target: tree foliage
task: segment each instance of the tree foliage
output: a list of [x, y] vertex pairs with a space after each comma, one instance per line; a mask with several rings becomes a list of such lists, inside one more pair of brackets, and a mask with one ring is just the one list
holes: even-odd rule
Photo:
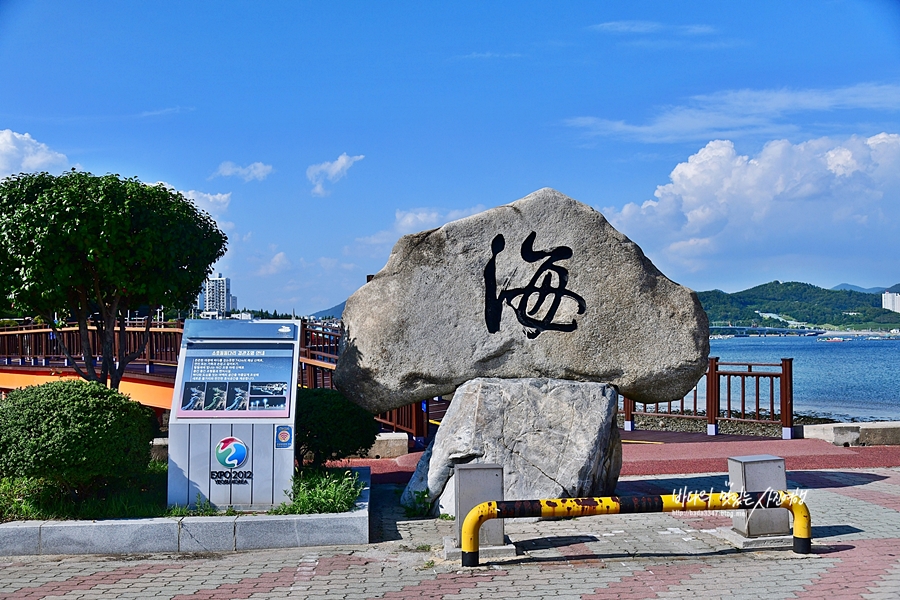
[[120, 393], [99, 384], [67, 380], [12, 390], [0, 404], [0, 477], [37, 477], [51, 480], [77, 491], [86, 491], [101, 481], [132, 476], [143, 471], [150, 460], [150, 444], [153, 434], [152, 423], [154, 416], [152, 411]]
[[311, 455], [313, 467], [323, 467], [326, 461], [343, 458], [368, 451], [373, 445], [379, 430], [379, 426], [372, 414], [348, 400], [338, 390], [298, 388], [295, 422], [295, 445], [297, 457], [301, 464], [306, 455]]
[[[139, 356], [144, 347], [126, 355], [124, 315], [144, 305], [153, 313], [159, 306], [184, 307], [192, 303], [215, 261], [224, 255], [227, 239], [212, 218], [179, 193], [161, 184], [147, 185], [134, 178], [125, 179], [115, 175], [98, 176], [73, 170], [57, 177], [46, 173], [13, 175], [0, 182], [0, 300], [7, 299], [17, 311], [36, 313], [55, 328], [54, 315], [69, 315], [78, 321], [84, 367], [75, 366], [81, 376], [92, 381], [108, 382], [116, 389], [127, 364]], [[90, 324], [98, 328], [101, 348], [93, 348], [88, 333]], [[93, 356], [102, 356], [98, 371]], [[143, 344], [149, 339], [149, 318]], [[118, 352], [114, 342], [119, 335]]]
[[711, 322], [728, 322], [735, 325], [748, 325], [755, 324], [764, 326], [783, 327], [786, 323], [762, 318], [759, 313], [774, 313], [786, 319], [816, 325], [850, 326], [855, 324], [876, 323], [893, 324], [900, 323], [900, 314], [881, 308], [881, 295], [847, 290], [829, 290], [805, 283], [776, 281], [731, 294], [716, 290], [698, 293], [698, 297]]

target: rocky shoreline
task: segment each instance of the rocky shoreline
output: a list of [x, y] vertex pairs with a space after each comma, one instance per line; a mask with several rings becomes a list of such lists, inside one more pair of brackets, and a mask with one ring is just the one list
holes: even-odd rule
[[[706, 433], [706, 419], [635, 415], [635, 426], [637, 430], [644, 430], [678, 432]], [[719, 424], [719, 433], [723, 434], [781, 438], [782, 434], [780, 425], [721, 420]], [[794, 425], [806, 425], [837, 422], [833, 419], [808, 415], [795, 415]], [[620, 413], [617, 417], [618, 428], [622, 429], [624, 424], [624, 417]]]

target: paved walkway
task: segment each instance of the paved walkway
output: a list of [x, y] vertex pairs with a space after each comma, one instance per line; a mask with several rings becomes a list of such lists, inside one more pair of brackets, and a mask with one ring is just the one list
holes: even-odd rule
[[[788, 470], [789, 487], [803, 490], [812, 515], [814, 543], [812, 555], [798, 556], [789, 551], [737, 551], [712, 532], [731, 523], [728, 515], [703, 513], [604, 516], [532, 523], [507, 520], [506, 533], [522, 552], [518, 557], [488, 562], [476, 569], [462, 569], [457, 561], [444, 561], [439, 555], [443, 536], [451, 535], [455, 523], [435, 519], [407, 520], [396, 504], [402, 485], [383, 482], [373, 487], [372, 541], [369, 545], [199, 555], [83, 556], [0, 558], [0, 598], [285, 598], [440, 598], [458, 600], [473, 598], [772, 598], [900, 598], [900, 468], [893, 464], [900, 455], [899, 450], [829, 455], [831, 449], [815, 445], [794, 446], [799, 467]], [[675, 459], [689, 467], [723, 459], [719, 454], [787, 454], [778, 440], [737, 441], [625, 445], [626, 468], [633, 460], [648, 468], [655, 460], [646, 448], [667, 448], [656, 460], [662, 468]], [[711, 473], [634, 475], [622, 477], [617, 493], [663, 493], [725, 489], [724, 463]], [[886, 465], [857, 468], [839, 466], [813, 471], [800, 463], [817, 460], [813, 450], [827, 457], [843, 456], [848, 461], [885, 459]]]

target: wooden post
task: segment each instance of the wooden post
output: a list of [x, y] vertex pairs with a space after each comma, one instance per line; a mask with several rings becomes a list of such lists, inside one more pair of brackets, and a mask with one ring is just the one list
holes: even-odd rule
[[633, 416], [634, 408], [634, 401], [628, 398], [623, 396], [624, 418], [624, 431], [634, 431], [635, 429], [634, 414]]
[[782, 439], [793, 439], [793, 401], [792, 358], [782, 358], [782, 371], [780, 383], [780, 406], [781, 412], [782, 434]]
[[718, 431], [718, 426], [717, 422], [719, 411], [719, 396], [718, 357], [709, 357], [709, 363], [708, 370], [706, 375], [707, 379], [706, 384], [707, 388], [706, 392], [707, 416], [707, 435], [717, 435]]

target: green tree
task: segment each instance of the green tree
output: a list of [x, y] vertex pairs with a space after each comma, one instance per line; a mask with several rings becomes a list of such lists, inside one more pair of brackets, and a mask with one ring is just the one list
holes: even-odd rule
[[[215, 261], [224, 255], [227, 239], [212, 218], [179, 193], [160, 184], [147, 185], [134, 178], [125, 179], [117, 175], [98, 176], [73, 170], [56, 177], [47, 173], [13, 175], [0, 182], [0, 301], [7, 300], [15, 309], [40, 315], [58, 333], [54, 318], [55, 313], [72, 315], [79, 326], [83, 366], [76, 364], [67, 346], [62, 348], [81, 377], [117, 388], [128, 363], [139, 357], [149, 338], [150, 318], [138, 348], [127, 354], [125, 323], [127, 312], [147, 305], [152, 315], [159, 306], [184, 307], [192, 302]], [[92, 348], [89, 326], [97, 327], [100, 348]], [[93, 357], [100, 355], [99, 369]]]
[[337, 390], [318, 388], [312, 389], [298, 388], [296, 399], [295, 426], [295, 451], [298, 462], [302, 466], [305, 457], [310, 457], [312, 468], [322, 468], [328, 460], [334, 460], [366, 452], [374, 445], [380, 427], [372, 414], [347, 399]]

